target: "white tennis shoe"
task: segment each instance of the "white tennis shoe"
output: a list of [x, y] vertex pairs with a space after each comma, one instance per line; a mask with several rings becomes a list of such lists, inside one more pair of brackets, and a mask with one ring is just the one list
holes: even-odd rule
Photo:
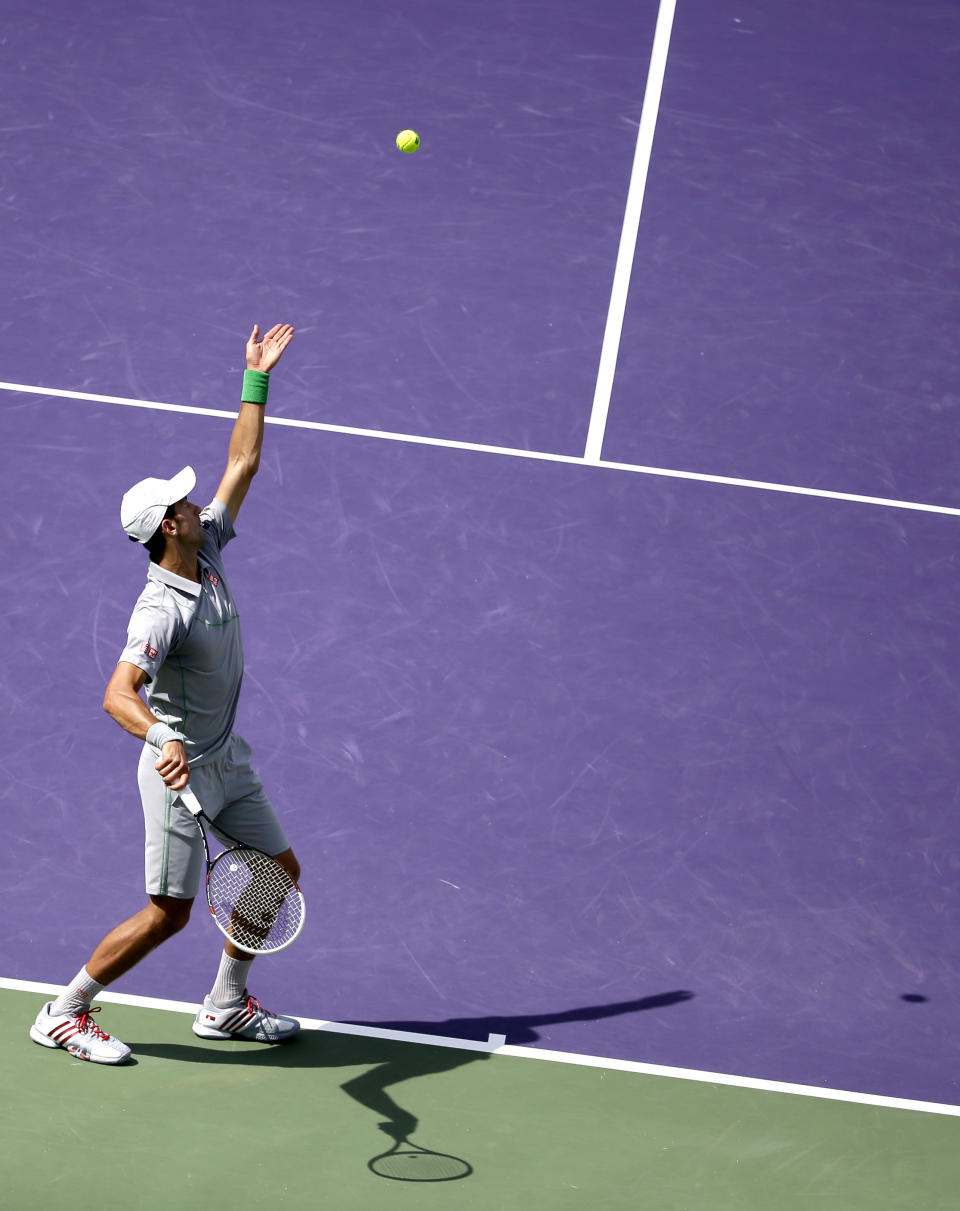
[[45, 1047], [60, 1048], [81, 1059], [97, 1063], [114, 1065], [124, 1063], [131, 1056], [131, 1049], [118, 1039], [104, 1032], [94, 1020], [92, 1015], [99, 1012], [99, 1007], [92, 1010], [56, 1015], [49, 1014], [52, 1001], [44, 1005], [29, 1032], [32, 1040]]
[[201, 1038], [214, 1039], [240, 1039], [268, 1043], [282, 1043], [292, 1039], [300, 1032], [300, 1024], [296, 1019], [270, 1013], [262, 1008], [257, 1000], [245, 992], [243, 1000], [237, 1004], [226, 1008], [219, 1008], [207, 995], [192, 1025], [193, 1032]]

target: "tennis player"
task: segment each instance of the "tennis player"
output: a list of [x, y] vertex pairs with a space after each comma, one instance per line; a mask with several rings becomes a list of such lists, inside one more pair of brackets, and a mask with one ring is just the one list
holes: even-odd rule
[[[145, 822], [146, 906], [103, 937], [80, 972], [57, 998], [42, 1007], [29, 1034], [34, 1041], [97, 1063], [120, 1064], [132, 1054], [128, 1046], [104, 1031], [92, 1017], [91, 999], [187, 924], [205, 860], [199, 830], [176, 794], [189, 783], [207, 815], [244, 843], [268, 851], [298, 880], [299, 864], [259, 778], [250, 765], [250, 746], [232, 730], [244, 669], [238, 613], [224, 573], [221, 551], [234, 536], [234, 522], [260, 462], [269, 374], [294, 336], [291, 325], [275, 325], [262, 338], [256, 324], [248, 341], [241, 407], [231, 435], [226, 469], [213, 501], [203, 510], [189, 500], [197, 479], [189, 466], [167, 480], [151, 478], [137, 483], [122, 497], [121, 522], [129, 538], [146, 546], [150, 556], [146, 585], [133, 610], [126, 645], [105, 692], [104, 709], [123, 728], [143, 742], [138, 777]], [[191, 1027], [201, 1038], [285, 1042], [299, 1033], [299, 1021], [265, 1011], [246, 989], [252, 958], [227, 940], [213, 986]]]

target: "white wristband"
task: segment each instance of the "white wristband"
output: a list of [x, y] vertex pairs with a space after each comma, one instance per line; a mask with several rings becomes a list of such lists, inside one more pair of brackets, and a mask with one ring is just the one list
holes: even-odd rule
[[165, 744], [174, 741], [184, 742], [184, 737], [164, 723], [157, 722], [148, 729], [146, 736], [147, 743], [161, 750]]

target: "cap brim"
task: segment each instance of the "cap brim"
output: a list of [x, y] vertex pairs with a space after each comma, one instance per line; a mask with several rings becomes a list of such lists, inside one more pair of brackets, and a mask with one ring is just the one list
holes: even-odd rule
[[196, 475], [192, 467], [186, 466], [169, 480], [169, 499], [164, 503], [168, 506], [177, 502], [189, 496], [196, 484]]

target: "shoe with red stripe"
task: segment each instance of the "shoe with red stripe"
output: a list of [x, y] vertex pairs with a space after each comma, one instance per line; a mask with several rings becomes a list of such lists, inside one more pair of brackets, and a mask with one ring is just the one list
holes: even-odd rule
[[232, 1006], [220, 1008], [207, 996], [192, 1025], [193, 1032], [201, 1038], [214, 1039], [240, 1039], [268, 1043], [281, 1043], [291, 1040], [299, 1033], [300, 1025], [296, 1019], [270, 1013], [262, 1008], [257, 1000], [245, 992], [243, 1000]]
[[31, 1039], [42, 1046], [62, 1049], [81, 1059], [97, 1063], [114, 1065], [124, 1063], [131, 1056], [131, 1049], [119, 1040], [103, 1031], [91, 1015], [99, 1012], [99, 1007], [89, 1011], [52, 1015], [49, 1011], [53, 1002], [48, 1002], [42, 1008], [29, 1032]]

